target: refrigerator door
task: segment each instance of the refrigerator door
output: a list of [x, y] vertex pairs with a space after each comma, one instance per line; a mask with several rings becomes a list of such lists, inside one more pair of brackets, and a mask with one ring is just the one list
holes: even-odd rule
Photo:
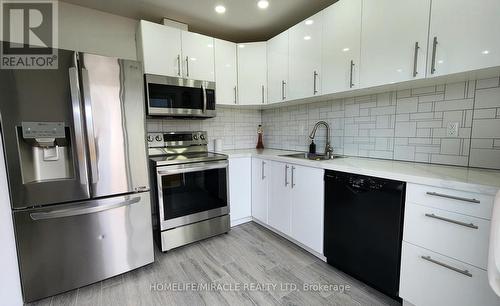
[[18, 211], [14, 212], [17, 245], [24, 300], [28, 302], [87, 285], [131, 270], [155, 261], [152, 237], [150, 198], [149, 192], [98, 200], [53, 206], [48, 208]]
[[11, 204], [14, 209], [88, 199], [90, 197], [86, 154], [81, 99], [76, 62], [76, 53], [64, 50], [58, 50], [58, 70], [0, 70], [0, 103], [1, 125], [5, 148], [5, 153], [11, 198]]
[[93, 198], [149, 190], [147, 155], [146, 151], [143, 76], [140, 63], [138, 62], [88, 54], [80, 54], [81, 76], [85, 108], [85, 114], [88, 140], [91, 183], [91, 193]]

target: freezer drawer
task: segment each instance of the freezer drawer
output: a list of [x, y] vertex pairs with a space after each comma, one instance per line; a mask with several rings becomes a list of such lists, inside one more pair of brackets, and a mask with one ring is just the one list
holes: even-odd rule
[[98, 200], [54, 206], [47, 208], [14, 212], [14, 217], [22, 285], [25, 302], [36, 300], [99, 281], [131, 270], [150, 263], [154, 261], [150, 201], [150, 194], [147, 192]]

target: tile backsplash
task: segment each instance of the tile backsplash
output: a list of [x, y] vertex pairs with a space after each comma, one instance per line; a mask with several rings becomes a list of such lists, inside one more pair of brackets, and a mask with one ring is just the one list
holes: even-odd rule
[[208, 135], [209, 150], [214, 150], [214, 139], [222, 139], [223, 147], [224, 150], [240, 149], [255, 148], [257, 141], [256, 137], [258, 124], [261, 124], [261, 110], [247, 110], [231, 108], [217, 108], [217, 117], [203, 120], [195, 120], [183, 119], [179, 120], [165, 119], [147, 119], [147, 132], [189, 131], [207, 131]]
[[[488, 79], [425, 87], [365, 96], [263, 110], [262, 120], [265, 131], [265, 145], [270, 148], [306, 151], [310, 142], [308, 136], [315, 123], [320, 120], [328, 122], [332, 128], [330, 139], [336, 153], [352, 156], [368, 157], [430, 163], [500, 169], [500, 77]], [[323, 151], [327, 134], [323, 131], [316, 136], [317, 152]]]
[[[307, 151], [310, 143], [309, 134], [317, 121], [323, 120], [329, 123], [331, 129], [330, 140], [336, 153], [345, 155], [452, 165], [500, 169], [500, 77], [390, 92], [372, 95], [296, 105], [263, 110], [252, 110], [220, 107], [216, 118], [204, 120], [147, 119], [147, 131], [154, 132], [158, 131], [207, 130], [209, 137], [209, 148], [213, 151], [214, 139], [222, 138], [224, 150], [255, 148], [257, 126], [262, 123], [264, 128], [264, 145], [268, 148], [302, 151]], [[318, 152], [323, 152], [326, 140], [326, 130], [320, 126], [315, 141]]]

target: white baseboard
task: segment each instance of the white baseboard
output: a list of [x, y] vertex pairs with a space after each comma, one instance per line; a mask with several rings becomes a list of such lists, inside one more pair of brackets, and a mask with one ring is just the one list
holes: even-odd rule
[[252, 217], [250, 216], [248, 217], [242, 218], [234, 220], [232, 220], [230, 221], [231, 227], [232, 227], [242, 224], [252, 221]]

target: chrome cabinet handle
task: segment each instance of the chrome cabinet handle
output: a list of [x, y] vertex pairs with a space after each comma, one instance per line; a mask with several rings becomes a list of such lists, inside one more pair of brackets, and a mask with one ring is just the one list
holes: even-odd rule
[[291, 175], [291, 187], [294, 188], [296, 184], [295, 183], [294, 176], [295, 166], [292, 166]]
[[418, 74], [417, 66], [418, 62], [418, 54], [420, 47], [418, 42], [415, 42], [414, 53], [414, 62], [413, 77], [416, 77]]
[[235, 86], [234, 89], [234, 104], [238, 104], [237, 101], [237, 86]]
[[431, 218], [447, 222], [470, 228], [474, 229], [478, 229], [478, 226], [477, 226], [472, 223], [467, 223], [451, 219], [435, 215], [436, 214], [430, 214], [426, 213], [425, 216]]
[[186, 56], [186, 76], [189, 76], [189, 58], [190, 57]]
[[288, 173], [289, 165], [285, 165], [285, 188], [288, 184]]
[[181, 57], [180, 53], [177, 57], [178, 71], [178, 76], [181, 76]]
[[286, 94], [285, 89], [286, 91], [285, 85], [286, 87], [286, 83], [283, 79], [282, 84], [282, 100], [285, 100], [286, 98]]
[[261, 88], [262, 96], [262, 104], [266, 103], [265, 102], [265, 92], [264, 94], [265, 88], [263, 84]]
[[265, 173], [265, 166], [266, 162], [262, 161], [262, 180], [264, 180], [266, 178]]
[[430, 256], [421, 256], [421, 258], [425, 260], [438, 265], [446, 268], [461, 274], [465, 275], [469, 277], [472, 277], [472, 274], [467, 270], [463, 270], [449, 265], [436, 260], [431, 258]]
[[46, 212], [32, 213], [30, 215], [31, 220], [42, 220], [69, 217], [100, 212], [104, 211], [134, 204], [140, 201], [141, 197], [134, 197], [134, 198], [116, 200], [112, 201], [106, 205], [89, 205], [86, 207], [67, 209], [63, 209]]
[[444, 194], [443, 194], [435, 192], [426, 192], [427, 195], [435, 196], [440, 197], [456, 200], [468, 202], [479, 204], [480, 202], [479, 200], [472, 198], [473, 199], [460, 197]]
[[353, 78], [353, 72], [355, 65], [353, 60], [351, 60], [350, 63], [350, 79], [349, 84], [350, 88], [353, 88], [354, 87]]
[[[88, 185], [87, 160], [85, 154], [84, 143], [85, 143], [83, 127], [83, 120], [82, 118], [83, 114], [81, 106], [80, 95], [80, 91], [78, 79], [78, 70], [76, 67], [76, 51], [75, 54], [75, 66], [70, 68], [69, 69], [70, 91], [72, 106], [73, 119], [74, 123], [76, 152], [78, 163], [78, 168], [80, 180], [80, 185]], [[88, 186], [87, 191], [88, 193]]]
[[437, 47], [438, 41], [436, 35], [433, 39], [433, 48], [432, 52], [431, 67], [431, 74], [434, 74], [436, 70], [436, 57]]
[[318, 75], [317, 71], [314, 71], [313, 76], [314, 80], [313, 81], [313, 93], [315, 96], [318, 92], [317, 87], [317, 79]]
[[99, 175], [98, 168], [96, 142], [93, 121], [92, 106], [89, 81], [89, 77], [88, 70], [84, 68], [81, 68], [82, 76], [82, 82], [84, 98], [85, 112], [85, 116], [87, 131], [87, 137], [89, 150], [89, 154], [91, 173], [91, 180], [93, 184], [97, 184], [99, 180]]

